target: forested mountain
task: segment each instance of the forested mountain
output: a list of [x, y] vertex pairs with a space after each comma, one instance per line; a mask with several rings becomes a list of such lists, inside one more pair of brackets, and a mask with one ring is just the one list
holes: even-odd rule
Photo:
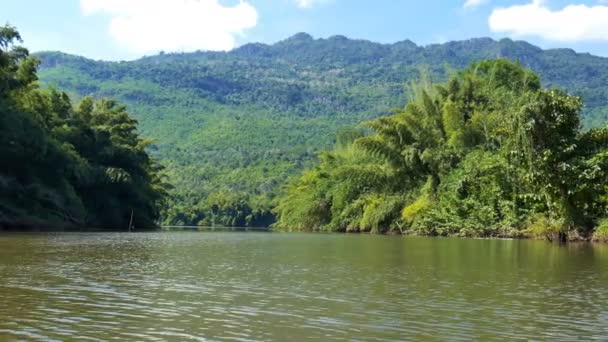
[[269, 210], [281, 184], [298, 170], [310, 165], [320, 151], [331, 146], [339, 129], [390, 113], [391, 108], [402, 107], [407, 101], [405, 84], [426, 74], [436, 81], [443, 81], [472, 62], [483, 59], [502, 57], [517, 61], [539, 74], [544, 87], [557, 86], [584, 98], [583, 121], [586, 127], [601, 125], [608, 114], [608, 59], [575, 52], [567, 49], [543, 50], [527, 43], [506, 39], [499, 41], [485, 38], [421, 47], [410, 41], [382, 44], [336, 36], [326, 39], [314, 39], [303, 32], [273, 45], [249, 44], [229, 52], [203, 52], [162, 54], [128, 62], [100, 62], [56, 52], [47, 52], [36, 55], [42, 60], [40, 80], [68, 92], [75, 100], [87, 95], [115, 98], [127, 104], [140, 123], [142, 134], [156, 141], [148, 149], [166, 165], [175, 187], [175, 204], [168, 214], [168, 222], [193, 224], [264, 225], [273, 221]]

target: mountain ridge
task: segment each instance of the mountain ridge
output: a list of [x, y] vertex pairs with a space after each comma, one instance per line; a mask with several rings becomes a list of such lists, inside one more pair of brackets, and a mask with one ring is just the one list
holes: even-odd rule
[[33, 53], [33, 55], [45, 55], [58, 53], [67, 56], [81, 58], [91, 62], [114, 63], [121, 63], [136, 62], [166, 55], [178, 55], [201, 54], [220, 55], [225, 54], [238, 53], [242, 51], [270, 48], [296, 42], [304, 43], [343, 40], [351, 42], [370, 43], [379, 47], [400, 47], [405, 46], [411, 49], [425, 49], [457, 44], [467, 44], [486, 43], [483, 45], [500, 44], [521, 44], [539, 51], [549, 52], [550, 51], [562, 51], [577, 55], [594, 57], [602, 59], [608, 59], [608, 56], [601, 56], [592, 54], [588, 52], [580, 52], [570, 48], [551, 48], [545, 49], [524, 40], [515, 40], [508, 38], [495, 39], [490, 37], [474, 37], [467, 39], [450, 41], [442, 43], [416, 44], [413, 40], [405, 39], [390, 43], [386, 43], [376, 42], [372, 40], [348, 37], [343, 35], [334, 35], [324, 38], [315, 38], [307, 32], [299, 32], [287, 38], [274, 43], [252, 42], [246, 43], [227, 51], [222, 51], [200, 50], [185, 52], [176, 51], [170, 52], [162, 52], [152, 55], [147, 55], [131, 60], [107, 60], [91, 58], [76, 54], [63, 52], [58, 50], [44, 50]]
[[[500, 58], [515, 59], [533, 69], [542, 69], [556, 56], [566, 56], [579, 62], [596, 63], [603, 69], [608, 68], [608, 57], [597, 56], [586, 52], [582, 53], [569, 48], [544, 49], [522, 40], [514, 40], [507, 38], [497, 40], [487, 37], [474, 38], [437, 44], [419, 45], [408, 39], [392, 43], [380, 43], [362, 39], [353, 39], [338, 35], [325, 38], [313, 38], [309, 33], [299, 33], [273, 44], [257, 43], [248, 43], [229, 51], [206, 51], [162, 53], [129, 61], [103, 61], [57, 51], [47, 51], [34, 53], [42, 59], [41, 70], [71, 63], [80, 63], [88, 65], [111, 65], [162, 64], [180, 62], [206, 62], [210, 61], [258, 58], [273, 59], [283, 62], [304, 65], [312, 63], [325, 64], [321, 70], [331, 70], [338, 67], [358, 65], [373, 62], [381, 65], [395, 64], [395, 60], [400, 60], [400, 64], [420, 64], [440, 67], [444, 64], [449, 64], [456, 69], [463, 69], [473, 60]], [[547, 86], [553, 86], [554, 82], [552, 75], [541, 74]], [[563, 81], [567, 75], [559, 75]]]

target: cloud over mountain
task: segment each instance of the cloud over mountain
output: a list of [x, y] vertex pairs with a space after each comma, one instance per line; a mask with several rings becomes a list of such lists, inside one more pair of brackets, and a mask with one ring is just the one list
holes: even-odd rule
[[134, 53], [147, 53], [162, 50], [176, 51], [207, 50], [228, 50], [236, 46], [235, 37], [242, 34], [247, 30], [256, 26], [258, 19], [258, 13], [252, 5], [245, 1], [233, 6], [222, 5], [218, 0], [80, 0], [81, 9], [84, 15], [104, 14], [110, 16], [109, 32], [116, 41]]
[[544, 0], [535, 0], [530, 3], [522, 5], [517, 5], [495, 9], [489, 19], [489, 27], [494, 32], [501, 32], [519, 36], [537, 36], [547, 40], [567, 42], [586, 41], [597, 41], [608, 40], [608, 6], [602, 5], [589, 6], [584, 4], [568, 5], [558, 10], [554, 10], [548, 7]]

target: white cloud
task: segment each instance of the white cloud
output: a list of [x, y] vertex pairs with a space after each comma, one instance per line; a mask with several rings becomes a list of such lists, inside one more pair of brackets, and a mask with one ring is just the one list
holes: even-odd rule
[[256, 27], [258, 15], [255, 8], [247, 2], [242, 1], [237, 5], [231, 7], [220, 4], [218, 0], [80, 0], [81, 10], [86, 15], [104, 13], [111, 16], [109, 31], [113, 38], [133, 52], [138, 53], [156, 52], [160, 50], [176, 51], [207, 50], [228, 50], [235, 47], [235, 36], [243, 34], [245, 30]]
[[486, 3], [489, 0], [466, 0], [466, 1], [463, 6], [466, 9], [470, 9], [475, 8], [481, 5]]
[[593, 6], [581, 5], [570, 5], [558, 10], [553, 10], [548, 7], [543, 0], [535, 0], [528, 4], [495, 9], [489, 19], [490, 29], [494, 32], [503, 32], [519, 36], [530, 35], [539, 36], [548, 40], [569, 42], [591, 40], [608, 40], [608, 6], [598, 5]]
[[329, 0], [294, 0], [297, 6], [301, 8], [310, 8], [314, 6], [315, 5], [327, 2]]

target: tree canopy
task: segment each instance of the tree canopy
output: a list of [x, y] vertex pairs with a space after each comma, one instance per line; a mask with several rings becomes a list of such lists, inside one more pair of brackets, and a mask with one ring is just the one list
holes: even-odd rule
[[127, 229], [133, 214], [133, 225], [142, 229], [154, 228], [159, 219], [161, 209], [170, 187], [164, 179], [161, 166], [145, 152], [151, 142], [141, 138], [137, 131], [137, 121], [128, 114], [125, 107], [112, 100], [85, 97], [74, 107], [67, 94], [52, 88], [40, 88], [36, 74], [39, 61], [29, 55], [27, 49], [17, 45], [22, 40], [16, 28], [7, 25], [0, 28], [0, 161], [0, 226], [17, 227], [89, 227], [111, 229]]

